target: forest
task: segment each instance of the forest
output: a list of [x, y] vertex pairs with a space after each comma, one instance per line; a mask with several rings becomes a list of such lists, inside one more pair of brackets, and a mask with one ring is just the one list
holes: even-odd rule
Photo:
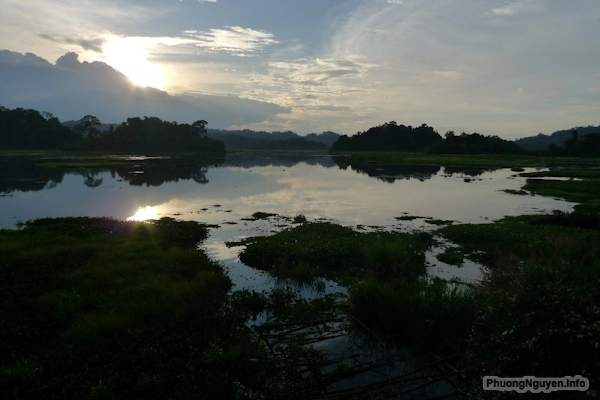
[[81, 151], [100, 151], [123, 152], [137, 151], [196, 152], [216, 152], [223, 153], [227, 150], [258, 150], [281, 151], [300, 150], [342, 152], [409, 152], [435, 154], [499, 154], [583, 157], [600, 157], [600, 127], [586, 127], [569, 131], [558, 131], [549, 136], [541, 135], [512, 141], [489, 135], [448, 132], [443, 137], [432, 127], [425, 124], [415, 127], [390, 121], [352, 136], [338, 134], [330, 131], [302, 136], [290, 131], [276, 132], [253, 131], [248, 129], [240, 130], [206, 129], [208, 121], [198, 120], [191, 124], [164, 121], [157, 117], [132, 117], [120, 124], [102, 124], [98, 117], [87, 115], [80, 120], [62, 123], [51, 113], [29, 109], [17, 108], [13, 110], [0, 106], [0, 149], [47, 149]]

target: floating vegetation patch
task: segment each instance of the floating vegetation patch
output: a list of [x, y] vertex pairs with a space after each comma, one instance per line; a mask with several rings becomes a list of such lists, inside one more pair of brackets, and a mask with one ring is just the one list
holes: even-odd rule
[[424, 222], [434, 225], [449, 225], [453, 223], [455, 221], [451, 220], [434, 219], [430, 218], [429, 218], [424, 220]]
[[310, 270], [314, 276], [336, 279], [360, 275], [372, 275], [385, 276], [406, 275], [415, 276], [425, 272], [424, 253], [431, 244], [431, 236], [425, 233], [414, 234], [394, 233], [362, 233], [349, 228], [326, 222], [314, 222], [303, 224], [268, 237], [256, 237], [243, 240], [246, 247], [240, 254], [240, 260], [249, 266], [270, 272], [278, 276], [287, 276], [302, 272], [301, 275], [308, 275]]
[[436, 255], [436, 258], [440, 261], [451, 265], [462, 266], [464, 260], [463, 253], [459, 248], [455, 247], [448, 247], [442, 252]]
[[530, 193], [524, 190], [506, 189], [504, 189], [500, 191], [514, 195], [529, 195]]

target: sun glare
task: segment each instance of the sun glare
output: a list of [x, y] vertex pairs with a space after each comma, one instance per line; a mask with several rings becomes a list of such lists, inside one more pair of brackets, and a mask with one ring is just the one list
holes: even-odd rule
[[105, 45], [104, 50], [107, 56], [106, 62], [129, 78], [133, 84], [144, 87], [148, 86], [160, 89], [164, 86], [164, 80], [162, 70], [156, 65], [147, 60], [148, 52], [140, 48], [132, 41], [125, 39], [118, 39]]
[[134, 215], [126, 219], [129, 221], [145, 221], [150, 220], [157, 219], [159, 215], [159, 213], [156, 207], [149, 206], [145, 206], [147, 207], [139, 208], [138, 210]]

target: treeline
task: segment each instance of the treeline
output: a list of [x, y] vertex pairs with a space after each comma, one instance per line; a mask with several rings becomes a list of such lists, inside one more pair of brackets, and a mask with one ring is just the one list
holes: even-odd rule
[[218, 140], [206, 137], [206, 121], [200, 119], [192, 124], [181, 124], [174, 122], [163, 121], [157, 117], [131, 118], [116, 127], [112, 125], [104, 132], [97, 128], [102, 124], [97, 117], [88, 114], [70, 128], [62, 124], [58, 119], [48, 112], [40, 112], [36, 110], [19, 108], [12, 110], [0, 106], [0, 149], [51, 149], [107, 151], [125, 152], [132, 151], [155, 151], [216, 152], [225, 153], [225, 144]]
[[378, 151], [401, 152], [421, 152], [433, 154], [516, 154], [550, 156], [600, 157], [600, 127], [595, 128], [599, 133], [592, 133], [588, 126], [585, 130], [585, 136], [580, 136], [577, 129], [570, 132], [571, 139], [565, 140], [562, 146], [552, 144], [544, 150], [535, 151], [519, 145], [520, 141], [513, 141], [505, 140], [497, 136], [486, 136], [479, 133], [468, 134], [464, 132], [459, 135], [452, 131], [448, 131], [443, 138], [431, 127], [426, 124], [417, 127], [398, 125], [395, 121], [391, 121], [362, 132], [350, 137], [346, 135], [340, 136], [337, 141], [333, 143], [330, 150], [334, 152], [349, 151]]
[[436, 131], [425, 123], [418, 127], [399, 125], [394, 120], [350, 137], [346, 135], [340, 137], [331, 147], [331, 151], [389, 151], [412, 152], [424, 152], [442, 154], [498, 154], [518, 153], [522, 150], [513, 142], [502, 139], [496, 136], [485, 136], [478, 133], [456, 135], [451, 131], [447, 132], [444, 138]]
[[77, 125], [72, 129], [81, 131], [87, 138], [81, 147], [86, 150], [113, 151], [183, 151], [206, 152], [225, 152], [225, 146], [223, 142], [206, 137], [206, 121], [200, 119], [192, 124], [179, 124], [175, 122], [163, 121], [156, 117], [132, 118], [112, 129], [102, 134], [94, 127], [101, 122], [92, 116], [87, 116], [82, 119], [82, 124]]
[[464, 133], [457, 135], [452, 131], [445, 133], [445, 139], [430, 146], [426, 152], [437, 154], [517, 154], [523, 151], [516, 143], [502, 139], [497, 136], [485, 136], [478, 133], [468, 134]]
[[80, 134], [62, 125], [60, 121], [50, 113], [46, 112], [41, 112], [30, 109], [17, 108], [13, 110], [0, 106], [0, 149], [60, 149], [65, 148], [75, 143], [81, 142], [82, 138]]
[[398, 125], [395, 121], [391, 121], [382, 125], [371, 128], [367, 131], [358, 133], [350, 137], [346, 135], [341, 136], [331, 147], [331, 151], [393, 151], [422, 152], [434, 144], [443, 140], [441, 136], [431, 127], [424, 124], [418, 127], [414, 128], [412, 126]]

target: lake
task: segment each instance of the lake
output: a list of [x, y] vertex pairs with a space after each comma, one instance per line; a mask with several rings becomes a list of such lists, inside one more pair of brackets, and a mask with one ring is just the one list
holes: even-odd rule
[[[18, 222], [41, 217], [86, 216], [110, 216], [120, 219], [146, 220], [166, 216], [211, 224], [210, 237], [203, 245], [209, 255], [225, 264], [236, 287], [261, 290], [274, 284], [269, 276], [245, 266], [238, 259], [239, 247], [228, 248], [224, 243], [252, 236], [269, 234], [290, 226], [293, 216], [303, 215], [309, 220], [325, 220], [362, 230], [406, 231], [415, 229], [430, 230], [437, 228], [436, 220], [475, 223], [491, 222], [503, 217], [556, 210], [571, 211], [573, 204], [561, 200], [533, 195], [515, 195], [502, 191], [508, 189], [519, 190], [526, 180], [509, 169], [483, 170], [404, 165], [350, 164], [348, 158], [309, 153], [233, 153], [220, 160], [206, 160], [180, 156], [107, 156], [102, 159], [124, 164], [103, 168], [69, 169], [39, 166], [57, 160], [42, 156], [0, 156], [0, 229], [14, 229]], [[476, 281], [481, 275], [481, 267], [468, 261], [460, 268], [441, 263], [434, 258], [438, 247], [427, 254], [430, 274], [446, 278], [456, 277]], [[277, 214], [265, 219], [251, 218], [256, 211]]]

